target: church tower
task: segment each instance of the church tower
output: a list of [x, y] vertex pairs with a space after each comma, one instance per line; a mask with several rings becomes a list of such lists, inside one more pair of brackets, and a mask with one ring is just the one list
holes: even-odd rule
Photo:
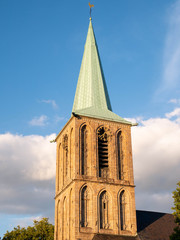
[[104, 239], [134, 239], [137, 233], [134, 185], [131, 139], [131, 128], [132, 124], [114, 113], [113, 114], [104, 76], [91, 20], [90, 20], [86, 42], [72, 111], [72, 116], [58, 135], [56, 139], [57, 147], [56, 174], [55, 216], [55, 240], [81, 240]]

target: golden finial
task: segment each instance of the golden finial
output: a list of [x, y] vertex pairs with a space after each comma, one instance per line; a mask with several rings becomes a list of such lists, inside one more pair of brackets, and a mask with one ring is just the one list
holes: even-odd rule
[[94, 7], [93, 3], [92, 6], [89, 1], [90, 13], [90, 21], [91, 19], [91, 13], [92, 9], [90, 8]]

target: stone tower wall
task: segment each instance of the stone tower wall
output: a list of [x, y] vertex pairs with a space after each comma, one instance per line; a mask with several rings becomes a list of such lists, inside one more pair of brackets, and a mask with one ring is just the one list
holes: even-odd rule
[[[99, 233], [127, 235], [132, 236], [136, 235], [136, 219], [135, 204], [134, 183], [132, 157], [131, 138], [131, 126], [126, 124], [85, 117], [72, 117], [62, 130], [56, 139], [57, 143], [56, 179], [55, 214], [55, 239], [58, 240], [92, 239], [95, 233]], [[103, 127], [107, 133], [108, 145], [108, 172], [107, 176], [99, 177], [98, 142], [98, 130]], [[123, 162], [121, 178], [119, 180], [118, 161], [118, 142], [117, 138], [119, 130], [121, 133], [121, 161]], [[104, 194], [108, 208], [107, 212], [101, 213], [101, 197]], [[81, 140], [82, 136], [81, 131], [85, 125], [85, 143]], [[124, 206], [125, 220], [121, 217], [122, 213], [119, 205]], [[100, 219], [102, 214], [105, 219], [105, 227], [103, 227]], [[86, 169], [82, 168], [82, 161], [85, 161]], [[81, 148], [83, 143], [84, 149], [83, 155]], [[86, 208], [86, 214], [84, 215], [84, 208]], [[122, 201], [125, 201], [125, 205], [122, 205]], [[122, 228], [122, 221], [125, 221]], [[123, 200], [121, 198], [123, 192]]]

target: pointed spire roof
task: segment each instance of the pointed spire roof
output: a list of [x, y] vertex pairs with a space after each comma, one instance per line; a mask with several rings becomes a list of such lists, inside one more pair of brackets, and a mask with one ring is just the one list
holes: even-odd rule
[[128, 124], [132, 124], [111, 111], [112, 109], [106, 84], [100, 59], [97, 45], [93, 29], [92, 23], [90, 17], [90, 21], [84, 51], [78, 82], [76, 90], [72, 112], [79, 115], [108, 120], [125, 123]]

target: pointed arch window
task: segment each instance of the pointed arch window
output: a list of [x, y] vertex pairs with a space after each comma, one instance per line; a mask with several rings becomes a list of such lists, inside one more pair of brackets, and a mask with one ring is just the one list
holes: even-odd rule
[[122, 143], [122, 133], [120, 130], [117, 135], [117, 158], [118, 174], [118, 179], [123, 179], [123, 158]]
[[100, 196], [100, 200], [99, 198], [100, 204], [99, 203], [100, 207], [100, 228], [103, 229], [108, 229], [109, 227], [109, 202], [108, 195], [106, 191], [103, 191]]
[[123, 190], [120, 194], [120, 220], [121, 230], [126, 230], [126, 202], [125, 195], [125, 191]]
[[108, 157], [108, 137], [104, 127], [100, 127], [98, 130], [98, 155], [99, 173], [99, 177], [102, 177], [107, 178], [109, 174]]
[[72, 238], [72, 231], [73, 233], [72, 228], [72, 188], [71, 188], [69, 196], [69, 240], [73, 239]]
[[89, 201], [89, 195], [88, 190], [86, 185], [85, 188], [84, 186], [81, 192], [81, 225], [80, 223], [81, 227], [87, 227], [88, 225], [88, 217]]
[[81, 146], [81, 174], [83, 175], [87, 175], [87, 127], [85, 124], [81, 129], [81, 144], [80, 142]]
[[59, 224], [60, 220], [60, 215], [59, 217], [60, 211], [60, 201], [59, 199], [57, 204], [57, 208], [56, 217], [57, 215], [56, 220], [57, 220], [56, 225], [56, 239], [58, 239], [59, 234], [60, 222]]
[[64, 198], [63, 204], [62, 215], [62, 238], [63, 240], [66, 239], [67, 231], [67, 219], [68, 221], [67, 216], [67, 200], [65, 196]]
[[63, 174], [64, 178], [63, 179], [67, 177], [68, 173], [68, 138], [67, 134], [66, 134], [63, 139], [63, 161], [64, 159], [63, 163], [64, 161], [63, 166]]
[[60, 187], [61, 179], [60, 181], [61, 174], [60, 176], [61, 166], [61, 156], [62, 152], [61, 154], [62, 149], [61, 142], [59, 145], [58, 153], [57, 164], [57, 169], [56, 170], [57, 174], [56, 181], [57, 189], [57, 193], [59, 191]]

